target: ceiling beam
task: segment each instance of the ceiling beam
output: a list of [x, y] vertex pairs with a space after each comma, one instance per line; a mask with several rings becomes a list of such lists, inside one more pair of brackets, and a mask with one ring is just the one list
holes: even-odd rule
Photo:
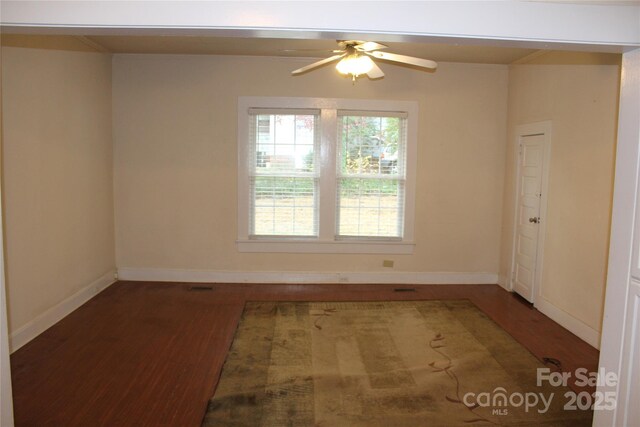
[[640, 46], [640, 5], [602, 5], [538, 2], [462, 1], [455, 2], [437, 1], [356, 2], [283, 1], [148, 1], [144, 2], [3, 0], [0, 4], [1, 23], [6, 31], [41, 31], [85, 35], [141, 34], [152, 35], [203, 35], [282, 38], [374, 39], [382, 41], [478, 44], [545, 49], [572, 49], [619, 53], [632, 47]]

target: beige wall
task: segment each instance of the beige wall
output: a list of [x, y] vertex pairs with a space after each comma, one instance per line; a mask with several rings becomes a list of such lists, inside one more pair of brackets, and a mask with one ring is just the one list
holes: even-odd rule
[[114, 246], [111, 119], [111, 56], [100, 54], [2, 47], [2, 59], [4, 138], [3, 178], [7, 252], [6, 257], [9, 325], [12, 333], [114, 268]]
[[502, 243], [501, 282], [506, 283], [511, 267], [514, 209], [515, 154], [516, 126], [539, 121], [552, 120], [552, 133], [548, 204], [547, 214], [543, 216], [546, 226], [541, 295], [544, 300], [595, 330], [600, 332], [601, 326], [607, 260], [615, 149], [619, 67], [614, 65], [516, 65], [509, 69], [509, 105], [507, 165], [505, 180], [505, 188]]
[[[13, 411], [12, 386], [11, 381], [9, 332], [6, 299], [6, 285], [4, 259], [5, 259], [4, 248], [5, 241], [4, 236], [4, 230], [0, 228], [0, 425], [14, 426]], [[2, 103], [0, 102], [0, 174], [2, 169], [1, 163], [2, 151]], [[0, 53], [0, 101], [2, 95], [2, 56]], [[0, 219], [4, 216], [0, 208]], [[3, 37], [0, 33], [0, 43]], [[0, 185], [0, 194], [2, 193], [2, 189]], [[4, 221], [3, 218], [0, 227]]]
[[[395, 259], [395, 271], [420, 272], [499, 272], [500, 235], [506, 139], [507, 66], [442, 64], [434, 74], [382, 64], [387, 76], [381, 81], [360, 80], [354, 86], [348, 79], [338, 77], [331, 66], [297, 77], [290, 77], [290, 71], [310, 61], [279, 58], [150, 55], [115, 55], [113, 62], [113, 85], [116, 240], [117, 264], [119, 268], [170, 268], [227, 271], [383, 271], [382, 259]], [[416, 100], [420, 109], [415, 239], [416, 245], [414, 255], [394, 255], [247, 254], [237, 252], [236, 171], [237, 167], [236, 110], [238, 96], [297, 96]]]
[[[3, 47], [4, 169], [9, 315], [12, 332], [115, 267], [224, 271], [401, 272], [499, 272], [504, 283], [509, 275], [513, 226], [515, 126], [548, 119], [554, 123], [542, 295], [545, 300], [594, 329], [600, 330], [609, 229], [618, 80], [618, 66], [537, 65], [499, 66], [442, 63], [435, 74], [382, 64], [387, 76], [381, 81], [360, 80], [355, 84], [337, 77], [331, 66], [294, 79], [288, 72], [309, 61], [283, 58], [150, 55], [116, 55], [113, 59], [103, 54]], [[237, 252], [236, 131], [237, 96], [293, 96], [417, 100], [420, 110], [415, 239], [414, 255], [249, 254]], [[395, 269], [383, 269], [382, 259], [395, 259]]]

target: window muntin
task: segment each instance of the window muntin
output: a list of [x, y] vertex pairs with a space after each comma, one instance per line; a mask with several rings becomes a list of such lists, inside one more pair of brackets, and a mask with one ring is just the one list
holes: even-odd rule
[[338, 145], [337, 208], [336, 235], [340, 238], [370, 238], [402, 240], [404, 230], [406, 134], [406, 115], [395, 113], [338, 111]]
[[279, 110], [251, 109], [249, 113], [250, 121], [250, 130], [249, 135], [251, 144], [249, 176], [250, 196], [250, 238], [268, 237], [318, 237], [318, 173], [319, 140], [318, 135], [319, 111], [315, 110]]

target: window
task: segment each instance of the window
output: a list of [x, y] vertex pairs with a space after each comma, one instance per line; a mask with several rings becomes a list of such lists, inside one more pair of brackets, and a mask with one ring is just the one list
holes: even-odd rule
[[250, 203], [250, 238], [274, 236], [295, 236], [318, 237], [318, 188], [317, 159], [319, 151], [318, 134], [319, 111], [298, 111], [249, 109], [250, 122], [249, 151], [251, 165], [249, 169]]
[[413, 223], [417, 106], [414, 102], [304, 98], [240, 97], [238, 107], [238, 249], [245, 252], [386, 253], [411, 253], [413, 249]]
[[404, 129], [406, 121], [406, 114], [385, 112], [380, 113], [345, 111], [338, 111], [339, 163], [338, 173], [337, 226], [337, 236], [344, 237], [403, 239], [404, 213], [406, 133]]

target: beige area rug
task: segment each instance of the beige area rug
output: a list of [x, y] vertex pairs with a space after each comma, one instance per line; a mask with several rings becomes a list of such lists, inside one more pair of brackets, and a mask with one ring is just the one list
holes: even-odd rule
[[[203, 426], [318, 426], [327, 427], [350, 426], [466, 426], [471, 425], [586, 426], [591, 424], [592, 412], [564, 410], [568, 388], [536, 385], [537, 369], [545, 366], [468, 300], [437, 301], [301, 303], [291, 302], [253, 302], [247, 304], [225, 364], [215, 396], [211, 399], [203, 422]], [[548, 400], [552, 396], [546, 411], [542, 398]], [[533, 393], [540, 400], [534, 407]]]

